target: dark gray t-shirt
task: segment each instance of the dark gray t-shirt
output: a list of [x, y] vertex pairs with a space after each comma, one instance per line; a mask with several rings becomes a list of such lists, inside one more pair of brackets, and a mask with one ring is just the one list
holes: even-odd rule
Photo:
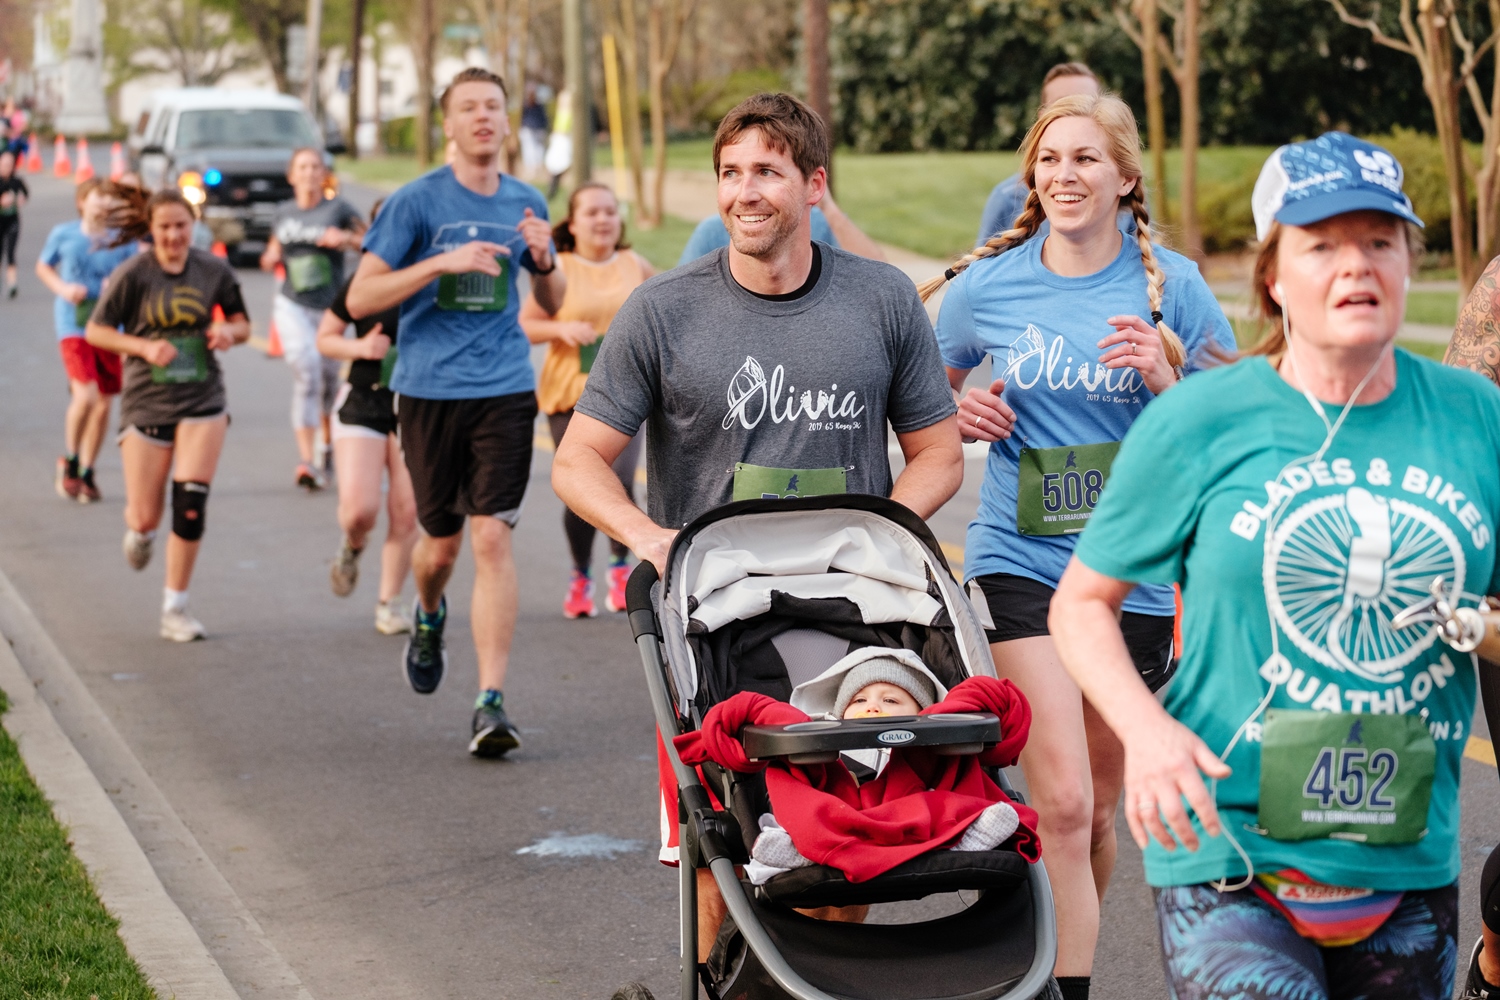
[[319, 247], [317, 241], [329, 227], [349, 229], [362, 218], [357, 210], [341, 197], [335, 197], [307, 210], [299, 208], [294, 200], [280, 205], [273, 219], [273, 235], [281, 244], [286, 276], [281, 286], [281, 294], [300, 305], [319, 310], [329, 308], [344, 279], [344, 251]]
[[726, 248], [648, 280], [629, 297], [605, 334], [577, 410], [629, 435], [647, 424], [648, 514], [659, 525], [675, 528], [732, 499], [807, 496], [841, 492], [888, 495], [893, 485], [887, 451], [887, 423], [899, 434], [926, 428], [956, 412], [931, 324], [910, 280], [895, 268], [819, 244], [822, 273], [810, 292], [790, 301], [768, 301], [745, 290], [730, 276]]
[[213, 320], [213, 309], [217, 304], [227, 318], [246, 312], [237, 278], [227, 263], [205, 251], [191, 248], [182, 274], [166, 274], [151, 251], [137, 255], [115, 270], [90, 320], [134, 336], [172, 340], [179, 352], [176, 360], [163, 368], [156, 368], [140, 357], [125, 358], [121, 413], [121, 426], [149, 426], [175, 423], [185, 418], [222, 413], [227, 404], [222, 374], [214, 351], [207, 349], [206, 333]]

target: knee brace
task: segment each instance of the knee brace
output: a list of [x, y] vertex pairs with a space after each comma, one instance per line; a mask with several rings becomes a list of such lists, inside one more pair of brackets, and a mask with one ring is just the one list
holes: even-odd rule
[[187, 541], [199, 541], [203, 535], [207, 501], [210, 487], [208, 483], [192, 481], [174, 481], [172, 485], [172, 533]]

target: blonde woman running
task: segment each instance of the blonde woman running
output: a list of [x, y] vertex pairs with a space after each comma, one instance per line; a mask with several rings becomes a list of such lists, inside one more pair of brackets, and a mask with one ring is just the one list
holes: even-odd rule
[[[994, 379], [988, 390], [972, 389], [960, 399], [959, 422], [967, 439], [991, 442], [977, 516], [969, 527], [965, 564], [971, 594], [992, 619], [987, 624], [997, 669], [1025, 692], [1035, 716], [1033, 735], [1021, 760], [1040, 818], [1058, 910], [1059, 952], [1056, 972], [1066, 1000], [1087, 997], [1102, 900], [1115, 860], [1114, 817], [1123, 779], [1121, 747], [1063, 669], [1047, 627], [1051, 597], [1105, 483], [1120, 440], [1146, 405], [1213, 353], [1228, 355], [1235, 344], [1227, 321], [1192, 262], [1153, 244], [1144, 198], [1137, 126], [1129, 107], [1115, 96], [1074, 95], [1044, 108], [1022, 145], [1023, 175], [1030, 193], [1015, 228], [997, 234], [921, 290], [925, 298], [950, 281], [937, 326], [940, 346], [956, 396], [970, 370], [992, 357]], [[1137, 669], [1154, 690], [1168, 680], [1175, 605], [1170, 586], [1142, 586], [1125, 599], [1122, 627]], [[1136, 234], [1123, 234], [1116, 216], [1123, 211], [1135, 218]], [[1032, 240], [1045, 221], [1050, 232]]]

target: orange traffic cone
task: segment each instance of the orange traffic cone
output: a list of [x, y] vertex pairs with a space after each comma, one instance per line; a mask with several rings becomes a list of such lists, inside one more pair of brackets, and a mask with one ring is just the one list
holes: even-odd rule
[[95, 171], [91, 161], [87, 138], [79, 137], [77, 141], [77, 164], [74, 179], [74, 184], [80, 184], [95, 177]]
[[215, 241], [212, 245], [211, 252], [217, 257], [228, 260], [228, 256], [227, 247], [225, 243], [221, 241]]
[[31, 132], [28, 143], [28, 155], [26, 163], [27, 171], [34, 174], [41, 174], [44, 169], [39, 143], [36, 133]]
[[[273, 318], [268, 325], [266, 356], [270, 358], [279, 358], [284, 356], [284, 351], [276, 324]], [[285, 280], [285, 267], [278, 262], [274, 271], [278, 294], [281, 283]]]
[[110, 159], [110, 168], [109, 179], [116, 182], [126, 173], [127, 167], [121, 143], [115, 142], [111, 144]]
[[61, 178], [67, 178], [73, 173], [73, 167], [68, 153], [66, 141], [62, 135], [58, 135], [55, 140], [54, 149], [54, 163], [53, 168], [54, 176]]

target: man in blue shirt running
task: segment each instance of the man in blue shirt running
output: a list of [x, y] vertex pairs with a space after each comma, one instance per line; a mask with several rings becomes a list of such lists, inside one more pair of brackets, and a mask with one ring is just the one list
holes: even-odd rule
[[537, 303], [550, 314], [560, 306], [567, 283], [553, 255], [545, 201], [536, 189], [499, 171], [499, 158], [509, 131], [503, 80], [486, 69], [471, 67], [460, 72], [443, 94], [444, 131], [454, 150], [453, 162], [416, 179], [391, 195], [364, 241], [365, 253], [347, 295], [348, 312], [357, 319], [400, 305], [401, 315], [390, 386], [398, 395], [398, 426], [424, 532], [412, 559], [419, 597], [404, 662], [409, 681], [418, 694], [436, 690], [446, 665], [443, 634], [446, 617], [445, 588], [461, 549], [464, 522], [471, 524], [476, 570], [471, 612], [480, 686], [468, 750], [477, 757], [498, 757], [520, 746], [519, 733], [505, 714], [502, 694], [517, 613], [517, 582], [511, 544], [529, 474], [536, 403], [528, 342], [518, 323], [517, 268], [527, 268]]

